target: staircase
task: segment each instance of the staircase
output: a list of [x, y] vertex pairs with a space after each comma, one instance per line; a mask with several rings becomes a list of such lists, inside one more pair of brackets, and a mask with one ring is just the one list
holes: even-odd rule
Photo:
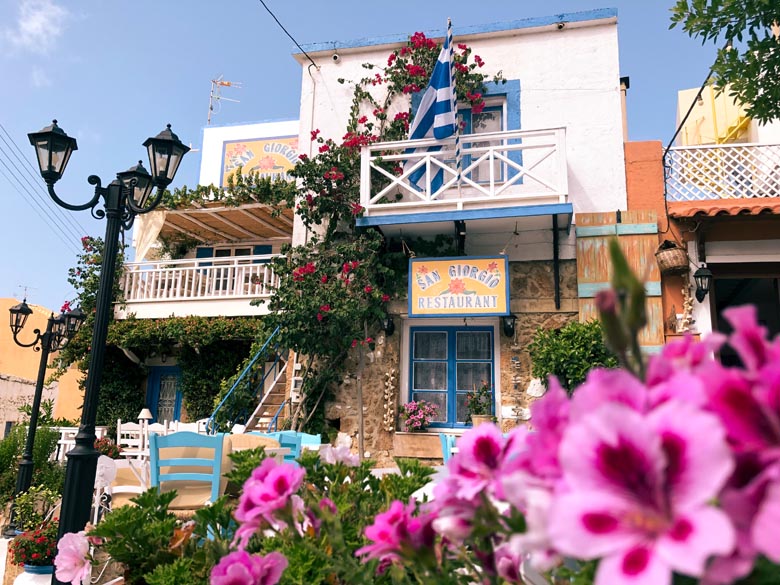
[[723, 134], [717, 137], [716, 144], [730, 144], [739, 141], [745, 133], [750, 123], [751, 119], [744, 116], [739, 116], [728, 126]]
[[252, 358], [220, 402], [208, 420], [207, 427], [208, 432], [230, 432], [234, 425], [244, 425], [246, 431], [255, 430], [269, 431], [275, 429], [279, 418], [288, 403], [287, 396], [287, 376], [289, 352], [280, 348], [274, 341], [279, 331], [278, 327]]

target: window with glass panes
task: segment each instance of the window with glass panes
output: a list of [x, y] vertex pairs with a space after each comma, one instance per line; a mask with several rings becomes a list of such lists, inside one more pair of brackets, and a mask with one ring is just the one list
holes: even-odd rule
[[410, 400], [424, 400], [438, 405], [438, 415], [431, 425], [449, 427], [464, 426], [467, 417], [466, 406], [466, 394], [476, 389], [484, 382], [493, 388], [494, 359], [493, 354], [493, 327], [417, 327], [410, 330], [411, 347], [410, 368]]
[[[471, 109], [458, 109], [458, 115], [464, 134], [485, 134], [503, 131], [505, 129], [503, 100], [496, 99], [487, 101], [488, 105], [479, 113], [473, 113]], [[465, 174], [472, 180], [479, 183], [485, 183], [490, 181], [490, 163], [487, 160]], [[487, 140], [476, 142], [464, 142], [463, 148], [483, 148], [493, 146], [499, 146], [504, 142], [501, 140]], [[493, 163], [494, 182], [498, 183], [504, 181], [505, 165], [496, 159]], [[482, 155], [481, 151], [473, 154], [467, 154], [463, 155], [462, 168], [466, 168], [471, 164], [472, 160]]]

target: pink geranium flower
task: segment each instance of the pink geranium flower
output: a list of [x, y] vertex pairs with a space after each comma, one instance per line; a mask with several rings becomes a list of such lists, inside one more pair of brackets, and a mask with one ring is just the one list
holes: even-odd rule
[[357, 550], [354, 556], [363, 556], [369, 559], [378, 559], [383, 562], [380, 566], [380, 572], [387, 568], [387, 563], [401, 560], [404, 555], [415, 555], [426, 556], [431, 554], [435, 538], [435, 534], [432, 524], [436, 517], [436, 513], [429, 510], [418, 510], [416, 503], [413, 499], [406, 505], [395, 499], [388, 510], [376, 516], [373, 524], [365, 528], [365, 535], [372, 543]]
[[292, 464], [278, 464], [273, 458], [267, 458], [252, 473], [248, 480], [244, 484], [241, 496], [234, 515], [236, 519], [241, 525], [236, 532], [236, 541], [240, 548], [244, 548], [253, 534], [259, 529], [263, 521], [271, 525], [280, 525], [279, 520], [276, 516], [277, 511], [288, 507], [291, 497], [300, 487], [305, 475], [305, 469]]
[[624, 404], [606, 404], [569, 427], [561, 444], [560, 455], [566, 489], [557, 494], [551, 508], [549, 530], [551, 542], [560, 553], [584, 559], [600, 559], [595, 585], [669, 585], [674, 571], [696, 577], [703, 575], [708, 557], [731, 553], [735, 544], [735, 531], [727, 516], [710, 504], [732, 471], [733, 462], [721, 423], [714, 417], [685, 402], [670, 401], [645, 415]]
[[279, 581], [284, 570], [288, 566], [288, 561], [281, 553], [272, 552], [264, 556], [250, 554], [240, 549], [221, 558], [219, 563], [212, 569], [210, 579], [211, 585], [276, 585]]
[[349, 447], [343, 446], [334, 447], [329, 444], [321, 446], [319, 450], [320, 459], [324, 462], [330, 464], [336, 464], [341, 463], [349, 467], [355, 467], [360, 465], [360, 458], [357, 453], [353, 454]]
[[58, 552], [54, 562], [56, 569], [56, 576], [59, 581], [70, 583], [74, 585], [89, 584], [91, 576], [91, 564], [89, 552], [89, 542], [84, 531], [76, 533], [65, 533], [57, 545]]

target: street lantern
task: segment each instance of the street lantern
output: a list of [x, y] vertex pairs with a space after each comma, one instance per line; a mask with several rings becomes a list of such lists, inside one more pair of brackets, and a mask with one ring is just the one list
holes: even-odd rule
[[120, 181], [130, 192], [130, 198], [137, 208], [145, 208], [154, 185], [151, 176], [139, 160], [138, 164], [123, 172], [117, 173], [117, 176]]
[[77, 333], [86, 318], [86, 315], [80, 307], [77, 308], [64, 314], [66, 325], [66, 336], [69, 340]]
[[164, 130], [159, 133], [156, 137], [147, 139], [143, 144], [148, 150], [151, 174], [155, 181], [166, 185], [172, 182], [182, 158], [190, 149], [178, 140], [178, 136], [171, 131], [171, 126], [169, 123]]
[[[22, 303], [10, 308], [11, 321], [10, 325], [14, 342], [21, 347], [32, 347], [41, 352], [38, 374], [31, 409], [28, 431], [24, 449], [18, 471], [15, 495], [26, 492], [31, 486], [34, 465], [33, 452], [39, 413], [48, 360], [50, 353], [64, 348], [70, 340], [77, 332], [84, 316], [83, 312], [79, 309], [55, 316], [51, 314], [47, 321], [46, 331], [42, 334], [38, 328], [34, 330], [35, 337], [30, 343], [24, 343], [18, 340], [19, 333], [24, 329], [27, 319], [32, 312], [25, 299]], [[14, 513], [12, 508], [12, 514], [6, 534], [12, 535], [15, 527]]]
[[693, 277], [696, 283], [696, 287], [695, 296], [698, 302], [703, 302], [710, 289], [713, 273], [704, 265], [703, 265], [693, 273]]
[[32, 311], [24, 299], [22, 303], [17, 304], [9, 309], [10, 315], [10, 325], [12, 333], [15, 336], [23, 329], [29, 316], [32, 312]]
[[47, 184], [55, 184], [63, 174], [72, 152], [78, 149], [76, 139], [68, 136], [57, 124], [56, 118], [52, 124], [35, 133], [28, 134], [30, 142], [36, 149], [37, 158], [41, 174]]
[[[60, 518], [59, 535], [83, 530], [90, 516], [90, 505], [99, 454], [94, 445], [98, 401], [103, 372], [106, 342], [113, 301], [113, 287], [116, 271], [119, 237], [122, 231], [131, 229], [136, 216], [153, 211], [161, 201], [165, 189], [173, 180], [182, 158], [190, 149], [179, 141], [169, 125], [155, 137], [147, 139], [143, 144], [149, 150], [151, 175], [139, 164], [121, 173], [104, 188], [99, 176], [90, 175], [87, 182], [94, 186], [94, 195], [85, 203], [75, 205], [62, 200], [55, 191], [54, 185], [61, 176], [72, 151], [76, 149], [76, 142], [57, 126], [55, 122], [52, 126], [28, 135], [37, 152], [41, 174], [47, 185], [49, 195], [59, 206], [74, 211], [91, 210], [94, 217], [106, 219], [103, 256], [97, 294], [91, 345], [80, 427], [75, 439], [75, 447], [69, 452]], [[65, 332], [78, 329], [72, 314], [64, 319]], [[158, 188], [156, 194], [151, 196], [152, 187]], [[97, 209], [102, 198], [104, 209]]]

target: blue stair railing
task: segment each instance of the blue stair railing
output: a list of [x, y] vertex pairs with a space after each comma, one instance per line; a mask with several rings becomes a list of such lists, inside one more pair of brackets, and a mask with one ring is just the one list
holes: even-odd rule
[[283, 402], [277, 410], [268, 426], [267, 432], [278, 432], [278, 420], [286, 405], [286, 402]]
[[[232, 403], [235, 394], [242, 390], [250, 392], [256, 401], [262, 393], [269, 377], [277, 373], [283, 358], [283, 354], [273, 342], [281, 329], [278, 325], [263, 345], [250, 361], [217, 406], [209, 418], [206, 427], [208, 433], [212, 434], [220, 431], [229, 432], [233, 425], [245, 423], [251, 413], [245, 407], [236, 407]], [[271, 352], [275, 353], [275, 359], [270, 367], [259, 370], [258, 361], [262, 366]], [[217, 419], [223, 419], [229, 422], [220, 423]], [[263, 375], [258, 375], [259, 371]]]

